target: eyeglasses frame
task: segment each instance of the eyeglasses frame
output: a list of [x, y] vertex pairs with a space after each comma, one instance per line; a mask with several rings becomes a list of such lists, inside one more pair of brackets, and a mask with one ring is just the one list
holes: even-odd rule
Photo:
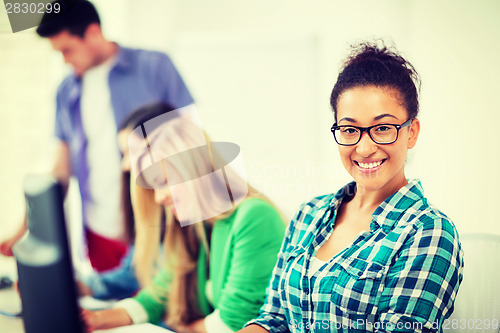
[[[350, 125], [343, 125], [337, 126], [337, 123], [334, 123], [331, 128], [332, 135], [334, 136], [334, 140], [340, 145], [345, 146], [350, 146], [358, 144], [361, 139], [364, 132], [367, 132], [371, 140], [375, 143], [381, 145], [386, 145], [391, 144], [397, 141], [399, 136], [399, 130], [403, 128], [411, 125], [414, 119], [415, 118], [410, 118], [405, 122], [401, 124], [391, 124], [387, 123], [377, 124], [372, 126], [366, 127], [361, 127]], [[386, 143], [379, 143], [374, 140], [370, 132], [371, 129], [375, 127], [381, 126], [388, 125], [395, 126], [397, 130], [396, 137], [394, 141]], [[360, 132], [359, 139], [355, 143], [349, 144], [342, 144], [338, 142], [335, 136], [334, 131], [343, 127], [352, 127], [358, 129]]]

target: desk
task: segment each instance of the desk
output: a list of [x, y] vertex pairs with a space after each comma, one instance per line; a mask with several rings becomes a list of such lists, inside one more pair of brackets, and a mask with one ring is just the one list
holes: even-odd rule
[[[18, 313], [21, 308], [21, 301], [16, 291], [12, 289], [6, 289], [4, 290], [0, 290], [0, 310], [9, 313]], [[140, 325], [135, 325], [118, 328], [107, 330], [98, 330], [93, 333], [165, 333], [174, 332], [149, 324], [142, 324]], [[25, 333], [23, 322], [21, 318], [11, 318], [4, 315], [0, 315], [0, 329], [1, 333]], [[92, 303], [88, 302], [86, 303], [90, 304]]]
[[[18, 313], [21, 308], [21, 303], [18, 294], [12, 289], [4, 289], [0, 291], [0, 311], [11, 313]], [[0, 332], [5, 333], [25, 333], [22, 318], [11, 318], [0, 314]], [[13, 257], [5, 257], [0, 254], [0, 277], [7, 276], [14, 280], [17, 279], [17, 270], [16, 263]], [[5, 237], [0, 237], [3, 241]]]
[[[21, 304], [20, 299], [16, 291], [12, 289], [5, 289], [0, 291], [0, 310], [4, 312], [13, 313], [18, 313], [21, 308]], [[24, 327], [23, 322], [21, 318], [11, 318], [0, 314], [0, 331], [3, 333], [24, 333]]]
[[3, 316], [1, 316], [0, 321], [0, 326], [2, 333], [24, 333], [24, 326], [21, 318], [10, 318]]
[[[21, 301], [19, 295], [14, 289], [13, 288], [0, 290], [0, 311], [13, 314], [21, 312]], [[115, 329], [94, 331], [94, 333], [174, 333], [174, 332], [149, 324], [137, 325], [127, 326]], [[8, 317], [4, 315], [0, 315], [0, 333], [25, 333], [23, 321], [20, 317], [14, 318]], [[12, 258], [7, 258], [0, 255], [0, 276], [9, 276], [13, 279], [17, 278], [15, 260]], [[80, 306], [87, 308], [103, 308], [109, 306], [109, 304], [93, 299], [84, 298], [80, 300]]]

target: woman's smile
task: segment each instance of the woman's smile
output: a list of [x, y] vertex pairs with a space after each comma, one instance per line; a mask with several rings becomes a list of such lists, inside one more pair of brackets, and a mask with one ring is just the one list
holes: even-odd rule
[[354, 163], [357, 167], [360, 172], [367, 173], [372, 173], [378, 171], [387, 159], [379, 159], [377, 160], [353, 160]]
[[[368, 132], [362, 133], [357, 143], [352, 145], [339, 145], [340, 157], [345, 167], [359, 186], [363, 186], [367, 191], [383, 191], [379, 193], [391, 193], [405, 185], [406, 179], [404, 172], [405, 161], [407, 150], [413, 146], [415, 140], [410, 140], [412, 131], [410, 127], [401, 129], [396, 141], [389, 144], [377, 144]], [[349, 125], [363, 127], [368, 127], [380, 124], [389, 124], [400, 125], [408, 119], [408, 115], [399, 98], [399, 94], [393, 88], [373, 86], [359, 86], [344, 91], [340, 96], [338, 102], [338, 113], [339, 125]]]

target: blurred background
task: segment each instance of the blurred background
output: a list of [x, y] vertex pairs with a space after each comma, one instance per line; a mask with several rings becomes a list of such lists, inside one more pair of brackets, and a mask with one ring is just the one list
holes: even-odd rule
[[[500, 153], [498, 131], [500, 120], [499, 78], [500, 74], [500, 2], [496, 0], [411, 1], [391, 0], [368, 1], [300, 0], [210, 0], [93, 0], [100, 13], [105, 36], [125, 46], [161, 50], [170, 55], [195, 99], [203, 127], [214, 141], [228, 141], [240, 144], [249, 181], [274, 200], [288, 218], [292, 217], [300, 203], [317, 195], [336, 191], [350, 179], [338, 157], [337, 147], [329, 130], [333, 120], [329, 105], [329, 96], [343, 59], [348, 53], [350, 44], [366, 39], [381, 38], [395, 45], [416, 68], [422, 80], [420, 117], [422, 128], [418, 143], [407, 159], [407, 176], [420, 178], [430, 201], [452, 218], [461, 234], [479, 233], [500, 236], [498, 213], [500, 178]], [[59, 54], [51, 50], [49, 42], [38, 38], [33, 29], [12, 34], [5, 11], [0, 9], [0, 189], [0, 240], [16, 230], [21, 221], [24, 203], [22, 184], [24, 174], [49, 170], [56, 88], [68, 70]]]
[[[420, 120], [422, 129], [417, 147], [410, 153], [407, 163], [407, 176], [420, 178], [430, 201], [452, 218], [460, 232], [481, 232], [500, 235], [496, 206], [498, 201], [500, 153], [497, 124], [500, 119], [500, 100], [498, 96], [500, 69], [500, 2], [495, 0], [473, 1], [387, 1], [213, 0], [93, 0], [101, 16], [104, 33], [108, 38], [126, 46], [165, 51], [170, 55], [194, 96], [203, 126], [214, 141], [228, 141], [240, 144], [249, 181], [276, 202], [288, 218], [292, 217], [299, 204], [313, 196], [335, 191], [351, 179], [339, 161], [336, 145], [329, 130], [333, 120], [329, 105], [329, 96], [342, 62], [349, 51], [349, 45], [361, 40], [380, 38], [392, 43], [414, 64], [422, 79]], [[0, 178], [0, 239], [13, 232], [21, 220], [23, 208], [22, 182], [25, 173], [50, 170], [52, 136], [56, 88], [68, 71], [61, 56], [51, 49], [49, 42], [38, 38], [33, 29], [13, 34], [3, 8], [0, 12], [0, 154], [2, 158]]]

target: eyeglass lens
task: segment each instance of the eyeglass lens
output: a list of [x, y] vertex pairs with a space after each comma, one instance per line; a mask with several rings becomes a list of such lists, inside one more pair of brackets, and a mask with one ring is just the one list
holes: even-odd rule
[[[398, 132], [397, 128], [393, 125], [386, 124], [374, 127], [369, 130], [369, 133], [372, 139], [377, 143], [381, 144], [394, 142], [396, 140]], [[346, 126], [342, 126], [334, 130], [335, 137], [339, 144], [356, 144], [360, 140], [361, 134], [361, 130], [355, 127]]]

